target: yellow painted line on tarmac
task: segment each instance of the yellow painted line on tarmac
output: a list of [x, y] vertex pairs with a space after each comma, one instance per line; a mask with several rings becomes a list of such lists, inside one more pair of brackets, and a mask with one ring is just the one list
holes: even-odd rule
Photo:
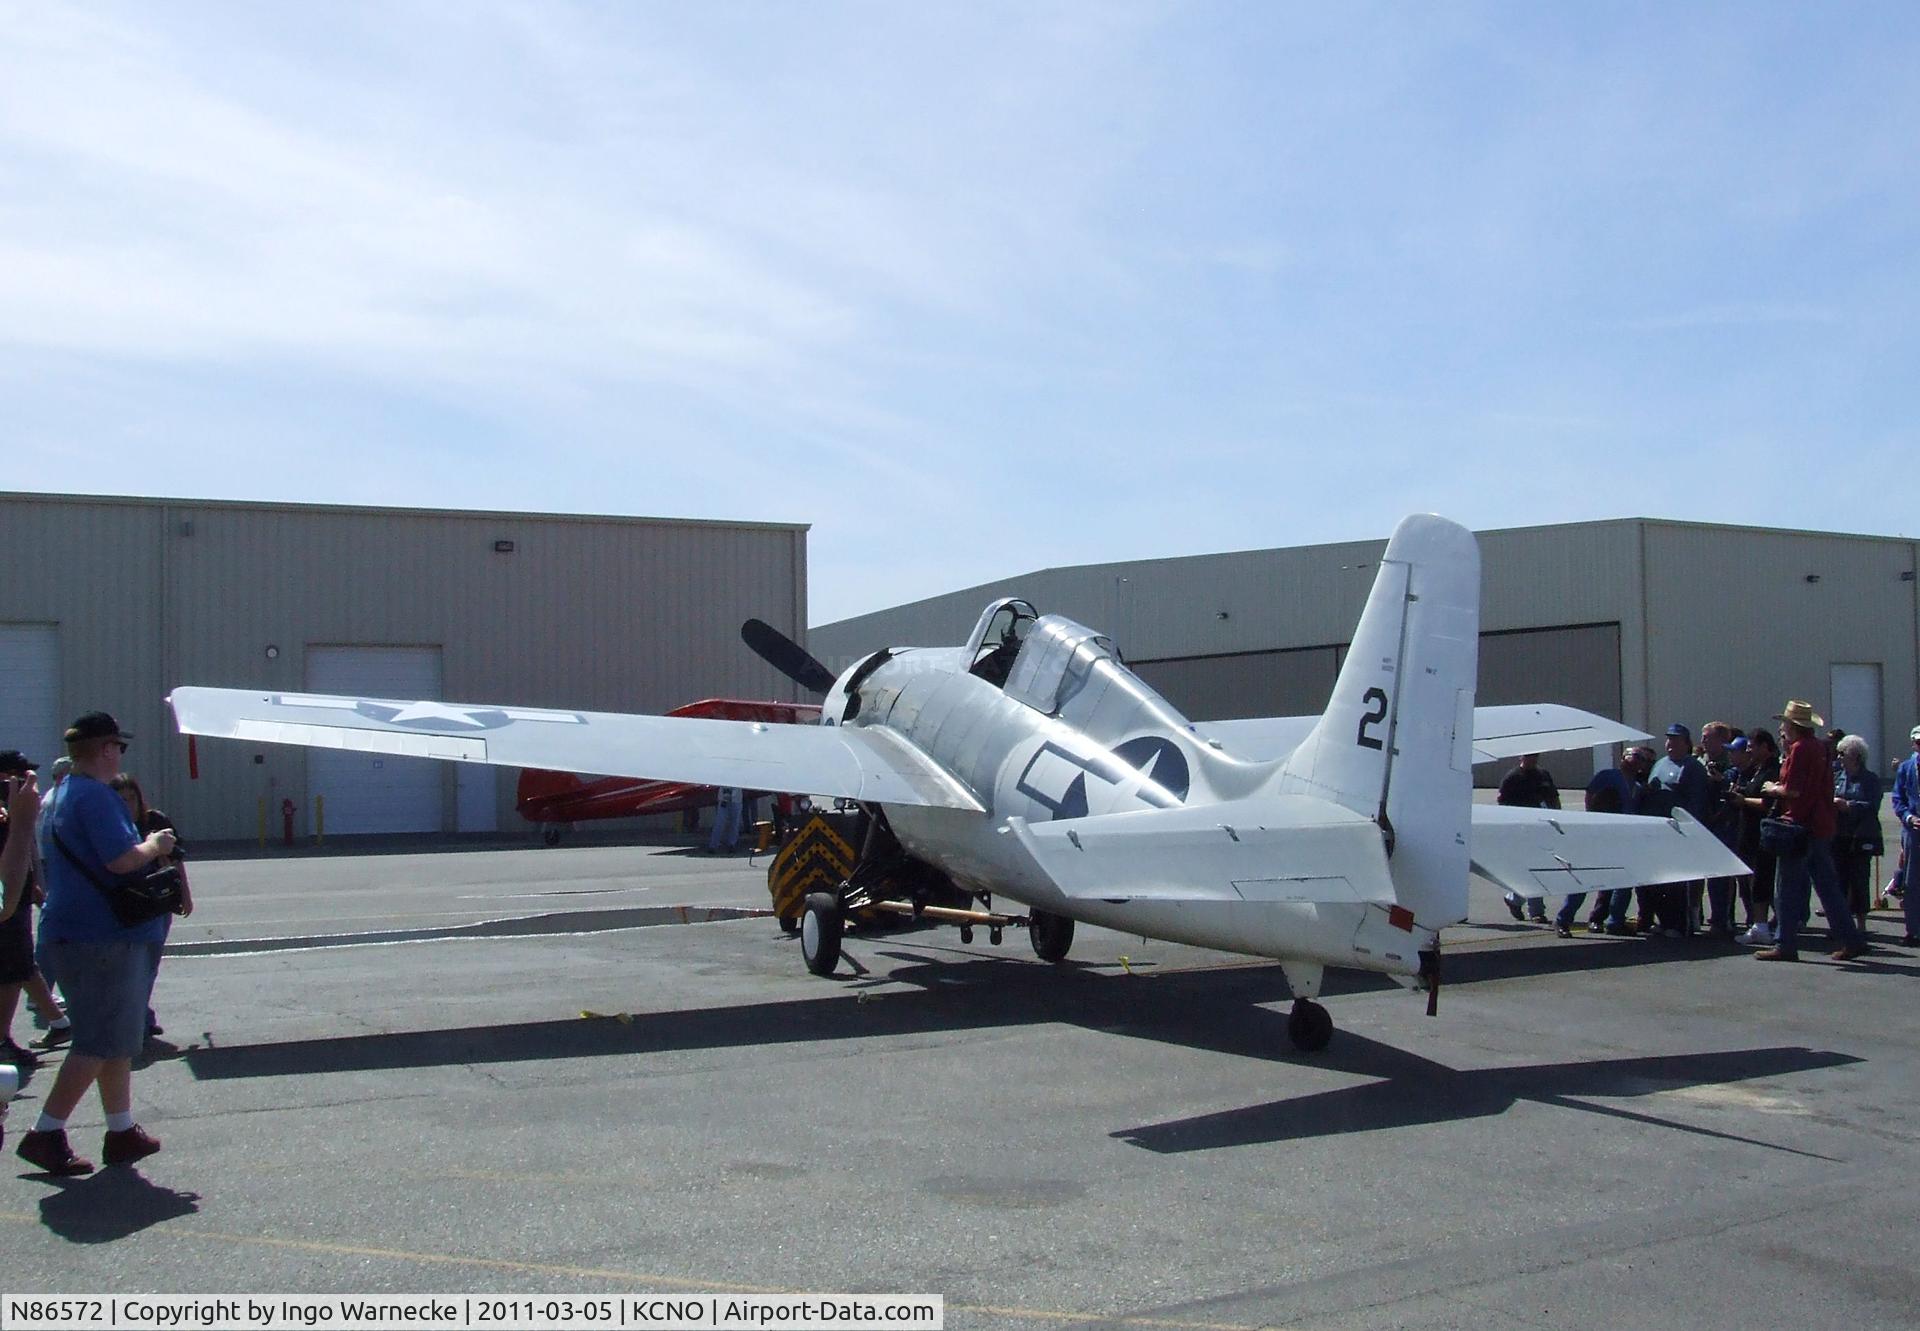
[[[817, 1292], [620, 1270], [407, 1250], [360, 1245], [237, 1234], [176, 1225], [145, 1231], [169, 1238], [324, 1255], [374, 1258], [425, 1265], [622, 1282], [648, 1287], [788, 1297]], [[960, 1303], [949, 1300], [945, 1304], [946, 1312], [977, 1314], [1056, 1324], [1102, 1324], [1180, 1331], [1285, 1331], [1271, 1326], [1127, 1315]], [[0, 1222], [38, 1227], [43, 1223], [38, 1216], [0, 1211]]]

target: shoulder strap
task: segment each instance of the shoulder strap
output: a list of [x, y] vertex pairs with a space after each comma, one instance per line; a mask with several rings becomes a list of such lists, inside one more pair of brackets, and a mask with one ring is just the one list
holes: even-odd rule
[[89, 882], [101, 892], [111, 894], [116, 888], [105, 882], [71, 851], [60, 836], [56, 827], [49, 822], [49, 831], [56, 847], [67, 860], [87, 878]]

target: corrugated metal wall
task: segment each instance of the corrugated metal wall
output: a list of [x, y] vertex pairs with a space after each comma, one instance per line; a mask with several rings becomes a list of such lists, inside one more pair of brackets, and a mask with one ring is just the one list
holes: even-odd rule
[[[173, 734], [162, 698], [175, 684], [301, 689], [308, 645], [440, 646], [449, 699], [656, 713], [705, 695], [793, 699], [795, 687], [752, 655], [737, 638], [740, 622], [754, 615], [798, 636], [805, 621], [804, 526], [108, 500], [0, 495], [0, 524], [17, 548], [49, 552], [35, 575], [0, 591], [0, 621], [52, 620], [60, 624], [63, 716], [99, 706], [115, 712], [139, 737], [127, 764], [190, 836], [223, 838], [253, 835], [258, 799], [294, 798], [307, 827], [303, 751], [262, 746], [262, 764], [243, 746], [212, 741], [199, 746], [201, 781], [186, 782], [185, 742]], [[512, 771], [500, 769], [501, 826], [512, 826]], [[452, 826], [453, 782], [448, 772], [448, 826]], [[513, 541], [512, 554], [495, 553], [495, 541]]]
[[1674, 524], [1648, 524], [1647, 544], [1650, 626], [1647, 666], [1652, 685], [1649, 724], [1720, 719], [1748, 727], [1767, 724], [1788, 697], [1809, 699], [1824, 716], [1831, 715], [1830, 664], [1877, 663], [1883, 666], [1882, 734], [1868, 737], [1876, 769], [1883, 771], [1912, 750], [1905, 736], [1920, 716], [1920, 671], [1915, 667], [1920, 618], [1916, 613], [1916, 546], [1909, 542], [1790, 532], [1739, 531]]

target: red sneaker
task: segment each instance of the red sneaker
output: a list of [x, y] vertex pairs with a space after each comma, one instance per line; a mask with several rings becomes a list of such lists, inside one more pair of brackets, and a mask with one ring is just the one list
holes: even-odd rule
[[130, 1164], [160, 1151], [162, 1143], [137, 1124], [124, 1130], [107, 1132], [103, 1139], [103, 1159], [109, 1166]]
[[30, 1131], [22, 1137], [16, 1153], [22, 1159], [55, 1176], [68, 1177], [90, 1174], [95, 1168], [94, 1163], [74, 1155], [63, 1130]]

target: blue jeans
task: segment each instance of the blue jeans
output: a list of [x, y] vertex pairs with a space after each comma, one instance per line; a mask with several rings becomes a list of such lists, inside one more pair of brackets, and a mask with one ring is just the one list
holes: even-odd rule
[[[1602, 890], [1597, 895], [1595, 913], [1596, 918], [1604, 918], [1607, 924], [1617, 928], [1624, 927], [1633, 890], [1632, 888]], [[1582, 892], [1568, 895], [1556, 917], [1556, 924], [1571, 929], [1588, 894]]]
[[1817, 894], [1826, 913], [1829, 934], [1842, 947], [1864, 947], [1866, 940], [1855, 923], [1844, 892], [1840, 888], [1832, 853], [1831, 838], [1810, 838], [1805, 854], [1778, 857], [1776, 886], [1777, 938], [1781, 951], [1796, 952], [1799, 934], [1810, 914], [1810, 889]]
[[1519, 893], [1510, 890], [1503, 893], [1503, 898], [1509, 903], [1516, 906], [1523, 906], [1527, 918], [1534, 920], [1545, 920], [1544, 896], [1532, 896], [1524, 897]]
[[102, 1060], [131, 1059], [140, 1053], [145, 1042], [146, 1016], [163, 946], [159, 941], [78, 942], [42, 939], [38, 951], [39, 966], [50, 982], [58, 983], [67, 1005], [72, 1027], [72, 1053]]

